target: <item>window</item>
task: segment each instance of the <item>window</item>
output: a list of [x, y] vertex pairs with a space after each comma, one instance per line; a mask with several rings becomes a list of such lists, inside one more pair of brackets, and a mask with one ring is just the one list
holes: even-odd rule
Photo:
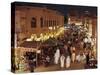
[[50, 26], [52, 26], [52, 20], [50, 20]]
[[57, 25], [57, 21], [55, 19], [55, 27]]
[[36, 27], [36, 18], [32, 17], [31, 22], [31, 27], [34, 28]]
[[58, 19], [57, 21], [57, 27], [58, 25]]
[[40, 20], [41, 24], [41, 27], [43, 27], [43, 18], [41, 16]]
[[54, 24], [56, 27], [56, 21], [54, 19]]
[[55, 25], [54, 20], [53, 21], [53, 25]]
[[53, 20], [51, 20], [51, 26], [53, 26]]
[[47, 19], [47, 25], [49, 28], [49, 21]]
[[50, 26], [52, 26], [52, 21], [50, 19]]
[[45, 20], [45, 26], [48, 27], [48, 20]]
[[51, 26], [51, 21], [49, 19], [49, 26]]

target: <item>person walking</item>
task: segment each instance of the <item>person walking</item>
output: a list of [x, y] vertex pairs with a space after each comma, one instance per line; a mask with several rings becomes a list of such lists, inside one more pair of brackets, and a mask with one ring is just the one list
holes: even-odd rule
[[74, 64], [76, 56], [75, 51], [75, 47], [73, 47], [72, 50], [72, 61]]
[[89, 51], [86, 55], [86, 63], [88, 66], [89, 62]]
[[46, 56], [46, 61], [45, 65], [47, 68], [50, 64], [50, 57], [48, 56]]
[[67, 56], [66, 61], [66, 68], [69, 68], [71, 63], [71, 61], [70, 56]]
[[87, 44], [88, 40], [86, 36], [83, 40], [84, 44], [84, 47], [83, 47], [85, 51], [87, 48]]
[[65, 56], [62, 54], [60, 58], [60, 67], [63, 68], [64, 68]]
[[81, 57], [80, 52], [76, 57], [76, 61], [79, 62], [81, 61]]
[[59, 63], [60, 53], [60, 52], [59, 48], [58, 48], [55, 53], [54, 58], [54, 63], [57, 64]]

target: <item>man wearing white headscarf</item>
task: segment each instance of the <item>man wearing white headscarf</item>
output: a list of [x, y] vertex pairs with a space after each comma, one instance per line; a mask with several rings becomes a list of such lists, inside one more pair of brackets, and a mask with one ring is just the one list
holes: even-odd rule
[[55, 54], [54, 57], [54, 63], [57, 64], [58, 64], [60, 56], [60, 51], [61, 50], [57, 49]]
[[62, 54], [60, 58], [60, 67], [63, 68], [64, 68], [64, 66], [65, 56]]
[[75, 47], [73, 47], [72, 50], [72, 61], [74, 64], [76, 56], [75, 51]]
[[66, 61], [66, 68], [69, 68], [70, 66], [71, 61], [70, 56], [67, 56]]

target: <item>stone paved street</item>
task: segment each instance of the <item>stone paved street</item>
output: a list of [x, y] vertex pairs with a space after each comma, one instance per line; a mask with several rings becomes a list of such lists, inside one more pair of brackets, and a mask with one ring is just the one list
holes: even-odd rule
[[35, 72], [40, 72], [53, 71], [58, 71], [67, 70], [65, 71], [70, 70], [78, 70], [76, 69], [80, 70], [78, 69], [84, 69], [84, 63], [80, 63], [74, 62], [76, 63], [71, 63], [71, 64], [70, 68], [60, 68], [60, 65], [53, 65], [48, 67], [44, 67], [42, 66], [35, 69]]

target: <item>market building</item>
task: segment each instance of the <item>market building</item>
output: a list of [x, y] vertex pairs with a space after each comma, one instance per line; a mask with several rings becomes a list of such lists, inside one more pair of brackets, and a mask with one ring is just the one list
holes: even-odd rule
[[38, 49], [41, 42], [41, 40], [45, 39], [49, 39], [49, 37], [53, 37], [55, 34], [55, 36], [60, 34], [60, 33], [64, 27], [64, 16], [59, 12], [55, 10], [54, 10], [44, 7], [40, 8], [42, 7], [25, 6], [16, 6], [15, 9], [15, 61], [18, 66], [19, 61], [18, 60], [24, 59], [22, 58], [26, 56], [28, 57], [32, 55], [27, 56], [26, 54], [31, 53], [34, 58], [35, 55], [36, 62], [36, 66], [38, 66], [40, 61], [38, 57], [41, 56], [41, 50]]
[[45, 7], [42, 8], [40, 7], [24, 6], [16, 6], [15, 13], [15, 29], [16, 27], [15, 31], [18, 36], [19, 36], [18, 38], [20, 41], [25, 39], [31, 37], [32, 34], [37, 34], [35, 35], [40, 36], [40, 34], [45, 34], [51, 32], [52, 32], [60, 27], [62, 27], [64, 24], [64, 16], [59, 12], [55, 10], [49, 9]]

